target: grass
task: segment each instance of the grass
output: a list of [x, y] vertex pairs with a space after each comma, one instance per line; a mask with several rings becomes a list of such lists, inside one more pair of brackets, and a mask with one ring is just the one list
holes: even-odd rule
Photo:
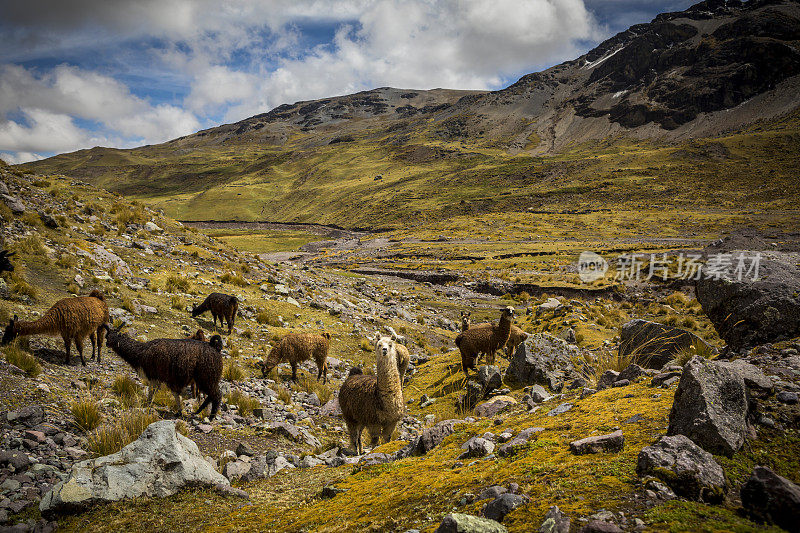
[[126, 411], [120, 416], [115, 418], [113, 422], [98, 427], [87, 435], [87, 444], [89, 449], [98, 456], [105, 456], [120, 451], [123, 447], [137, 439], [150, 424], [161, 419], [158, 415], [151, 411], [136, 409]]
[[191, 289], [192, 285], [190, 281], [183, 276], [175, 274], [170, 274], [167, 279], [165, 283], [165, 290], [169, 292], [175, 292], [188, 293]]
[[252, 410], [261, 406], [259, 401], [242, 392], [237, 389], [233, 389], [228, 395], [226, 403], [237, 406], [240, 416], [246, 416], [254, 411]]
[[245, 371], [234, 361], [230, 361], [225, 365], [222, 378], [232, 383], [238, 382], [242, 380], [246, 377]]
[[[40, 238], [37, 234], [32, 234], [20, 240], [14, 245], [14, 249], [21, 254], [32, 255], [43, 257], [46, 257], [47, 252]], [[39, 220], [38, 215], [35, 219]]]
[[331, 387], [303, 373], [298, 380], [298, 388], [308, 393], [315, 393], [319, 399], [322, 406], [332, 398], [333, 394]]
[[242, 274], [234, 272], [224, 272], [220, 277], [220, 281], [241, 287], [245, 287], [248, 286], [248, 282], [243, 276]]
[[77, 260], [75, 256], [70, 254], [62, 253], [56, 261], [55, 264], [61, 268], [66, 269], [72, 268], [77, 266]]
[[127, 407], [133, 407], [137, 405], [142, 394], [141, 388], [137, 382], [128, 375], [117, 375], [112, 384], [111, 389], [120, 399], [123, 405]]
[[[41, 366], [35, 357], [14, 343], [4, 348], [5, 356], [5, 360], [9, 363], [23, 370], [28, 377], [34, 378], [38, 376], [42, 370]], [[6, 317], [2, 323], [5, 323]]]
[[674, 359], [674, 363], [680, 366], [684, 366], [691, 359], [696, 356], [700, 356], [706, 359], [714, 359], [718, 353], [707, 344], [697, 339], [693, 339], [692, 344], [679, 350], [675, 355]]
[[260, 324], [266, 324], [275, 327], [280, 327], [281, 323], [279, 319], [279, 315], [273, 311], [263, 308], [258, 310], [256, 314], [256, 321]]
[[104, 419], [97, 401], [90, 397], [86, 397], [73, 401], [70, 406], [70, 410], [76, 425], [85, 432], [90, 432], [99, 426]]
[[186, 309], [187, 305], [185, 298], [180, 295], [174, 295], [170, 297], [170, 308], [177, 310], [182, 310]]

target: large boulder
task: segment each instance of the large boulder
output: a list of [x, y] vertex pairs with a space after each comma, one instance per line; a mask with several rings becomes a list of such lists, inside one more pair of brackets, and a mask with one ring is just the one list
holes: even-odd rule
[[448, 436], [454, 433], [456, 424], [466, 423], [464, 420], [452, 419], [440, 422], [430, 428], [425, 429], [420, 436], [416, 438], [411, 445], [411, 455], [424, 455], [437, 446]]
[[487, 417], [485, 418], [493, 417], [519, 402], [512, 397], [503, 395], [505, 396], [498, 396], [476, 407], [474, 411], [475, 415], [479, 417]]
[[662, 480], [678, 495], [695, 500], [713, 503], [721, 501], [725, 494], [726, 486], [723, 470], [710, 454], [683, 435], [664, 436], [654, 445], [643, 448], [637, 457], [637, 474], [641, 477], [653, 476]]
[[505, 376], [506, 381], [527, 385], [539, 384], [547, 387], [556, 392], [563, 390], [564, 382], [578, 377], [571, 361], [579, 356], [579, 351], [577, 347], [548, 334], [532, 334], [523, 342], [519, 344], [515, 350]]
[[499, 495], [496, 499], [489, 503], [484, 508], [483, 513], [485, 517], [500, 522], [502, 522], [504, 518], [507, 514], [525, 503], [526, 501], [525, 497], [518, 494], [507, 493]]
[[624, 437], [621, 429], [612, 433], [603, 435], [587, 437], [570, 443], [570, 451], [577, 455], [594, 454], [602, 452], [621, 452], [624, 446]]
[[460, 513], [449, 513], [441, 522], [435, 533], [507, 533], [507, 529], [499, 523], [493, 520]]
[[774, 381], [764, 373], [760, 368], [741, 359], [731, 361], [725, 361], [720, 363], [738, 373], [743, 379], [746, 387], [750, 394], [756, 397], [766, 397], [770, 395], [774, 392]]
[[674, 358], [676, 353], [683, 349], [692, 346], [694, 342], [699, 345], [706, 345], [704, 341], [695, 335], [683, 329], [640, 319], [634, 319], [622, 325], [620, 329], [620, 340], [619, 353], [622, 358], [633, 354], [633, 362], [645, 368], [660, 369]]
[[40, 509], [43, 515], [50, 516], [57, 513], [81, 511], [97, 503], [104, 503], [142, 496], [155, 497], [165, 497], [174, 494], [186, 486], [218, 486], [229, 487], [229, 481], [204, 459], [196, 444], [176, 431], [174, 421], [162, 420], [149, 425], [138, 439], [124, 447], [120, 452], [95, 459], [83, 461], [74, 465], [67, 480], [58, 483], [40, 502]]
[[800, 515], [800, 486], [764, 467], [756, 466], [751, 476], [741, 489], [741, 497], [743, 506], [751, 515], [759, 520], [775, 524], [789, 531], [800, 531], [800, 524], [797, 519]]
[[669, 417], [668, 435], [685, 435], [704, 449], [713, 453], [731, 456], [740, 449], [744, 442], [747, 429], [748, 398], [743, 379], [739, 373], [719, 363], [695, 356], [685, 366], [675, 394], [673, 405]]
[[[775, 254], [771, 259], [760, 258], [757, 280], [753, 281], [753, 273], [744, 272], [740, 280], [738, 275], [718, 278], [709, 277], [696, 281], [696, 292], [698, 300], [719, 334], [733, 351], [800, 335], [800, 298], [796, 297], [800, 290], [800, 272], [795, 261]], [[752, 265], [753, 259], [746, 262], [748, 267]], [[752, 252], [744, 257], [753, 257]]]

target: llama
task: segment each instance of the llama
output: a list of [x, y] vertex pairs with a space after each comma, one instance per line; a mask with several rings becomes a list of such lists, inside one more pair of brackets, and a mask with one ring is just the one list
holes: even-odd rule
[[215, 328], [219, 317], [220, 326], [223, 326], [223, 319], [228, 323], [228, 335], [231, 334], [238, 308], [238, 299], [234, 296], [221, 293], [212, 293], [198, 306], [194, 306], [191, 312], [193, 318], [210, 310], [212, 315]]
[[9, 252], [5, 250], [0, 250], [0, 274], [5, 271], [10, 272], [14, 272], [14, 265], [10, 262], [10, 258], [15, 255], [15, 252]]
[[368, 375], [351, 371], [349, 376], [341, 386], [338, 399], [349, 433], [351, 445], [358, 455], [363, 453], [361, 437], [364, 428], [368, 429], [372, 438], [372, 446], [376, 445], [381, 437], [385, 443], [390, 440], [397, 424], [405, 412], [405, 405], [397, 359], [397, 343], [388, 337], [381, 337], [375, 345], [377, 375]]
[[148, 383], [148, 403], [152, 402], [153, 396], [163, 382], [172, 392], [175, 399], [177, 416], [182, 416], [182, 404], [180, 395], [184, 388], [194, 383], [200, 391], [207, 395], [205, 400], [194, 414], [200, 414], [210, 402], [212, 407], [210, 418], [213, 419], [218, 411], [222, 396], [219, 385], [223, 366], [221, 353], [209, 343], [193, 339], [157, 339], [147, 342], [139, 342], [105, 324], [104, 327], [107, 332], [107, 345], [134, 369]]
[[510, 329], [510, 333], [509, 338], [505, 346], [507, 359], [511, 359], [512, 356], [515, 349], [518, 345], [526, 340], [529, 336], [529, 334], [520, 328], [512, 324]]
[[397, 355], [398, 373], [399, 371], [401, 386], [404, 382], [404, 378], [405, 374], [410, 362], [410, 355], [409, 351], [406, 346], [397, 342], [395, 346], [396, 348]]
[[318, 368], [317, 381], [323, 376], [323, 383], [327, 383], [327, 359], [331, 334], [327, 332], [321, 334], [305, 333], [295, 333], [287, 334], [270, 352], [266, 360], [259, 363], [262, 371], [262, 375], [266, 378], [270, 371], [281, 362], [289, 362], [292, 369], [292, 380], [297, 382], [297, 367], [300, 362], [313, 358]]
[[480, 353], [486, 353], [488, 365], [494, 364], [495, 352], [506, 344], [510, 335], [511, 323], [515, 310], [509, 306], [502, 310], [499, 324], [487, 323], [479, 324], [471, 327], [457, 336], [455, 342], [461, 353], [462, 359], [462, 368], [467, 377], [469, 369], [476, 370], [475, 363]]
[[461, 330], [462, 332], [467, 330], [470, 326], [470, 320], [471, 312], [469, 311], [462, 311], [461, 314]]
[[5, 330], [0, 344], [5, 345], [12, 341], [19, 336], [24, 336], [41, 334], [53, 336], [60, 335], [64, 341], [66, 357], [65, 361], [68, 366], [71, 361], [70, 353], [71, 345], [74, 342], [83, 366], [87, 366], [83, 353], [84, 339], [89, 336], [92, 346], [92, 360], [96, 359], [100, 364], [104, 331], [101, 326], [109, 320], [109, 311], [103, 295], [100, 291], [95, 289], [87, 296], [67, 298], [58, 301], [37, 320], [27, 322], [19, 320], [16, 314], [11, 320]]

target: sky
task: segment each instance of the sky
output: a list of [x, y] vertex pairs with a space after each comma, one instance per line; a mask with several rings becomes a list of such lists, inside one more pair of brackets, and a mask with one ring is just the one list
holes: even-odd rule
[[287, 103], [345, 94], [385, 86], [414, 89], [446, 88], [498, 90], [522, 76], [579, 56], [603, 40], [633, 24], [651, 21], [659, 12], [683, 10], [694, 2], [683, 0], [115, 0], [0, 0], [0, 158], [12, 164], [36, 160], [60, 153], [98, 146], [125, 148], [158, 143], [224, 123], [234, 122]]

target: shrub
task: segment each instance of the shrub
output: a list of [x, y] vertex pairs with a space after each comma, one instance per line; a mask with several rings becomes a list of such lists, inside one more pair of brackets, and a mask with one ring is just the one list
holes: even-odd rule
[[248, 283], [242, 275], [238, 273], [232, 272], [226, 272], [220, 276], [220, 280], [224, 283], [228, 283], [242, 287], [248, 286]]
[[38, 235], [32, 234], [18, 241], [15, 246], [15, 250], [23, 254], [34, 255], [46, 257], [46, 250], [41, 240]]
[[39, 363], [33, 355], [27, 352], [15, 343], [5, 348], [5, 360], [9, 363], [19, 368], [25, 372], [28, 377], [37, 377], [41, 372], [41, 367]]
[[228, 395], [227, 404], [236, 405], [240, 415], [245, 416], [253, 411], [253, 409], [257, 408], [261, 405], [259, 401], [242, 392], [237, 389], [233, 389]]
[[177, 292], [188, 293], [191, 288], [191, 282], [186, 278], [182, 276], [173, 274], [168, 277], [166, 281], [165, 287], [168, 292]]
[[161, 418], [151, 411], [140, 410], [138, 409], [125, 412], [112, 423], [106, 424], [90, 432], [87, 436], [87, 442], [89, 449], [99, 456], [103, 456], [118, 452], [125, 446], [138, 438], [147, 426]]
[[126, 297], [124, 298], [123, 298], [121, 303], [121, 307], [131, 313], [135, 313], [135, 307], [133, 301], [130, 297]]
[[34, 179], [36, 180], [32, 181], [32, 185], [39, 188], [46, 188], [50, 186], [50, 182], [45, 180], [39, 179]]
[[177, 295], [173, 295], [170, 300], [170, 304], [172, 309], [183, 310], [187, 307], [187, 303], [185, 299], [181, 296]]
[[683, 348], [677, 352], [673, 360], [675, 364], [683, 366], [695, 356], [700, 356], [706, 359], [714, 359], [717, 355], [715, 350], [705, 343], [695, 339], [690, 346]]
[[585, 379], [596, 384], [601, 376], [608, 370], [612, 370], [619, 372], [623, 370], [633, 363], [635, 357], [635, 353], [624, 355], [620, 355], [618, 350], [608, 350], [604, 349], [594, 354], [585, 354], [583, 361], [577, 362], [576, 367]]
[[260, 309], [256, 315], [256, 321], [260, 324], [267, 324], [274, 327], [280, 327], [281, 323], [276, 313], [270, 310], [264, 309]]
[[38, 289], [26, 281], [21, 274], [15, 271], [10, 274], [11, 284], [11, 291], [16, 294], [27, 296], [35, 300], [38, 296]]
[[175, 405], [174, 395], [172, 393], [167, 387], [163, 386], [159, 386], [158, 390], [154, 393], [152, 403], [157, 406], [172, 409]]
[[225, 367], [223, 373], [223, 379], [224, 379], [230, 382], [236, 382], [240, 381], [244, 379], [246, 375], [243, 369], [234, 361], [230, 361]]
[[115, 220], [118, 226], [124, 227], [132, 223], [143, 224], [149, 220], [149, 219], [143, 207], [139, 205], [130, 205], [121, 201], [119, 201], [114, 203], [110, 211], [115, 214]]
[[361, 350], [367, 352], [371, 352], [373, 348], [372, 349], [372, 345], [368, 339], [362, 339], [360, 342], [360, 346]]
[[285, 387], [281, 385], [274, 385], [273, 388], [277, 394], [278, 398], [286, 405], [290, 405], [292, 402], [291, 392]]
[[38, 214], [32, 211], [27, 211], [21, 216], [20, 220], [26, 224], [32, 226], [36, 228], [42, 228], [43, 224]]
[[123, 405], [127, 407], [137, 406], [141, 392], [141, 388], [137, 382], [134, 379], [127, 375], [119, 375], [114, 380], [111, 388], [114, 393], [119, 396]]
[[250, 329], [246, 329], [248, 330], [243, 331], [241, 335], [246, 338], [248, 339], [252, 339], [254, 335], [253, 331]]
[[75, 401], [71, 404], [70, 409], [76, 425], [85, 432], [91, 431], [98, 427], [102, 421], [102, 415], [96, 401], [92, 397], [87, 397]]
[[62, 253], [55, 263], [58, 266], [65, 269], [77, 266], [77, 260], [75, 256], [67, 253]]

